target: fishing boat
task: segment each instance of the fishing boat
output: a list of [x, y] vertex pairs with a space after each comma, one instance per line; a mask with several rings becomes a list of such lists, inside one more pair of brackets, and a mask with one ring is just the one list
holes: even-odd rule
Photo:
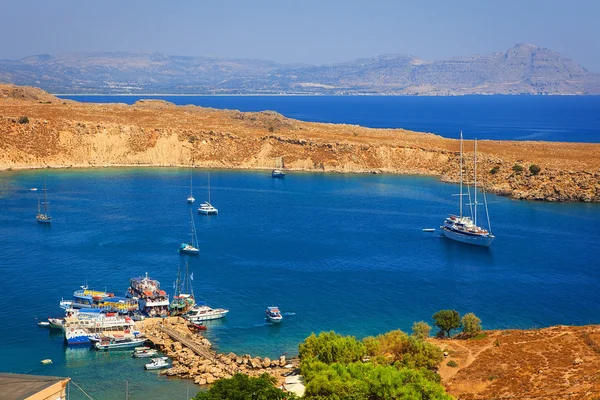
[[208, 201], [206, 201], [202, 204], [200, 206], [198, 209], [198, 213], [200, 214], [207, 215], [214, 215], [218, 214], [218, 209], [217, 209], [211, 204], [211, 200], [210, 193], [211, 195], [210, 182], [210, 175], [208, 172]]
[[195, 304], [194, 296], [191, 282], [193, 279], [193, 273], [189, 275], [189, 269], [187, 261], [186, 261], [184, 277], [182, 279], [180, 272], [180, 268], [178, 268], [178, 273], [176, 282], [174, 282], [174, 288], [175, 290], [173, 298], [169, 306], [170, 316], [179, 316], [185, 314], [193, 308]]
[[142, 277], [138, 277], [130, 279], [130, 286], [127, 292], [128, 297], [137, 299], [140, 312], [151, 317], [164, 316], [168, 316], [168, 308], [170, 303], [168, 294], [160, 288], [160, 281], [151, 279], [146, 272], [146, 275]]
[[102, 336], [99, 341], [94, 344], [94, 347], [98, 350], [111, 350], [128, 349], [138, 347], [146, 341], [146, 338], [136, 338], [113, 336]]
[[148, 370], [153, 370], [165, 368], [169, 367], [170, 365], [168, 362], [168, 357], [161, 357], [157, 358], [153, 358], [151, 363], [145, 365], [145, 369]]
[[181, 243], [179, 250], [180, 253], [184, 254], [199, 255], [199, 249], [197, 237], [193, 215], [190, 209], [190, 230], [191, 242], [185, 242]]
[[[463, 136], [461, 130], [460, 135], [460, 176], [459, 203], [459, 215], [452, 214], [444, 220], [444, 225], [440, 227], [443, 235], [450, 239], [464, 243], [486, 247], [490, 246], [495, 237], [492, 233], [485, 193], [483, 191], [483, 203], [479, 203], [477, 197], [477, 140], [474, 141], [474, 201], [471, 202], [470, 190], [468, 188], [469, 204], [472, 217], [463, 214]], [[488, 230], [478, 225], [478, 206], [484, 205], [487, 218]]]
[[185, 314], [182, 316], [187, 320], [193, 323], [197, 323], [201, 321], [206, 321], [210, 320], [219, 319], [225, 317], [229, 311], [228, 309], [218, 308], [214, 309], [205, 304], [198, 304], [195, 306]]
[[158, 353], [158, 351], [145, 346], [141, 347], [136, 347], [132, 353], [132, 357], [135, 358], [150, 358], [156, 356]]
[[195, 197], [194, 199], [192, 191], [193, 192], [192, 178], [192, 174], [190, 171], [190, 193], [188, 197], [187, 198], [187, 203], [191, 203], [190, 204], [195, 202]]
[[278, 307], [272, 306], [271, 307], [267, 307], [266, 312], [266, 319], [271, 322], [276, 323], [282, 322], [281, 321], [283, 317]]
[[[46, 193], [46, 182], [44, 179], [44, 187], [43, 191], [44, 193], [43, 198], [43, 202], [42, 204], [38, 198], [38, 209], [37, 213], [36, 218], [39, 223], [44, 223], [48, 224], [52, 222], [52, 217], [48, 215], [48, 206], [47, 208], [48, 203]], [[42, 214], [41, 206], [43, 204], [43, 212]]]

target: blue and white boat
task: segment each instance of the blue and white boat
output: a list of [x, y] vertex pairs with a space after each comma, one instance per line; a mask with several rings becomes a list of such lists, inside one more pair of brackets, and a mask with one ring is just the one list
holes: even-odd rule
[[[484, 196], [484, 203], [479, 203], [477, 199], [477, 140], [474, 141], [474, 201], [469, 203], [470, 208], [473, 219], [469, 216], [463, 215], [463, 137], [461, 130], [460, 137], [460, 182], [459, 205], [459, 215], [451, 215], [444, 220], [444, 225], [440, 226], [443, 235], [448, 238], [460, 242], [474, 245], [487, 247], [491, 245], [495, 237], [491, 232], [491, 228], [485, 192], [483, 192]], [[484, 204], [487, 218], [488, 230], [477, 225], [477, 216], [478, 218], [477, 207]], [[467, 192], [470, 200], [470, 191]]]
[[102, 336], [99, 341], [94, 344], [94, 347], [98, 350], [112, 350], [129, 349], [139, 347], [146, 341], [146, 338], [119, 337], [109, 336]]
[[266, 308], [266, 319], [271, 322], [276, 323], [277, 323], [281, 322], [283, 318], [281, 313], [278, 307], [272, 306]]
[[169, 296], [165, 291], [160, 288], [160, 282], [149, 277], [147, 272], [145, 276], [133, 278], [130, 281], [130, 287], [128, 288], [127, 297], [134, 298], [139, 302], [139, 311], [145, 315], [152, 317], [164, 316], [168, 316], [168, 309], [170, 304], [169, 300]]
[[198, 242], [196, 233], [194, 220], [193, 217], [192, 210], [190, 210], [190, 222], [191, 232], [190, 234], [191, 238], [191, 242], [185, 242], [181, 243], [179, 250], [180, 253], [185, 254], [198, 255], [199, 253]]
[[283, 158], [284, 157], [281, 157], [280, 162], [281, 167], [277, 166], [277, 162], [276, 161], [276, 166], [274, 170], [272, 172], [272, 177], [281, 179], [285, 177]]
[[77, 313], [70, 317], [65, 317], [63, 326], [65, 339], [68, 345], [86, 344], [90, 344], [92, 340], [101, 336], [121, 336], [125, 338], [136, 338], [142, 333], [138, 330], [134, 321], [129, 317], [120, 316], [116, 313], [104, 313], [99, 309], [81, 309]]
[[[82, 285], [80, 290], [76, 290], [73, 294], [73, 299], [71, 303], [72, 308], [78, 309], [85, 308], [92, 308], [94, 305], [94, 303], [109, 297], [113, 297], [115, 295], [102, 291], [90, 290], [87, 285]], [[63, 304], [68, 305], [67, 302]]]
[[198, 213], [200, 214], [207, 215], [217, 215], [219, 210], [215, 208], [211, 203], [211, 199], [210, 194], [211, 194], [210, 185], [210, 174], [208, 174], [208, 201], [206, 201], [202, 204], [200, 206], [198, 209]]

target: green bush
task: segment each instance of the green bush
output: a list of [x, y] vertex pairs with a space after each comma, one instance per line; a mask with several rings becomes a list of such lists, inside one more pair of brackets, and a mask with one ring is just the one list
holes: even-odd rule
[[524, 169], [521, 165], [517, 164], [515, 164], [512, 168], [513, 172], [517, 173], [521, 173]]
[[409, 335], [399, 330], [395, 330], [376, 337], [368, 337], [363, 340], [367, 353], [376, 364], [392, 364], [412, 368], [418, 368], [435, 369], [441, 361], [443, 357], [442, 351], [436, 346]]
[[28, 124], [29, 122], [29, 118], [26, 116], [21, 116], [20, 118], [19, 116], [18, 123], [21, 124]]
[[433, 315], [434, 325], [440, 328], [440, 332], [445, 333], [449, 338], [451, 329], [456, 329], [460, 327], [460, 315], [457, 311], [453, 310], [441, 310]]
[[464, 334], [469, 337], [474, 337], [478, 335], [482, 330], [481, 324], [481, 320], [473, 313], [467, 313], [462, 317], [461, 321], [461, 325], [463, 329]]
[[231, 378], [218, 380], [208, 391], [198, 393], [195, 398], [197, 400], [227, 400], [232, 399], [247, 400], [298, 399], [293, 394], [287, 393], [275, 387], [275, 378], [266, 373], [263, 374], [259, 377], [250, 377], [246, 375], [238, 373]]
[[490, 170], [490, 174], [495, 175], [498, 171], [499, 173], [500, 168], [499, 166], [495, 166]]
[[446, 365], [450, 367], [454, 368], [458, 367], [458, 365], [456, 361], [452, 360], [450, 360]]
[[414, 322], [412, 328], [412, 336], [420, 340], [424, 340], [425, 338], [429, 337], [431, 329], [431, 327], [427, 323], [423, 321], [418, 321], [420, 322]]
[[538, 165], [534, 164], [532, 164], [531, 166], [530, 164], [529, 170], [532, 175], [538, 175], [541, 170], [541, 169]]
[[352, 336], [344, 336], [337, 334], [333, 331], [328, 332], [322, 332], [317, 336], [313, 333], [308, 337], [299, 346], [299, 356], [301, 360], [307, 358], [315, 358], [327, 364], [331, 364], [336, 362], [343, 363], [350, 363], [362, 359], [366, 353], [364, 344]]

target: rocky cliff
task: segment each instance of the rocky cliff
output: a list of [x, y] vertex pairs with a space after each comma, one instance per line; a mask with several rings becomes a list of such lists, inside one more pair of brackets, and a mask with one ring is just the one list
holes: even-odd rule
[[[0, 87], [0, 168], [89, 167], [112, 166], [190, 166], [209, 168], [270, 169], [283, 157], [286, 169], [326, 172], [424, 174], [440, 176], [444, 181], [458, 181], [459, 145], [458, 140], [446, 139], [432, 134], [412, 132], [400, 129], [373, 129], [352, 125], [311, 123], [288, 119], [275, 112], [246, 113], [190, 106], [178, 106], [162, 101], [141, 101], [131, 106], [120, 104], [94, 104], [60, 100], [38, 89], [6, 85]], [[479, 141], [478, 175], [488, 191], [520, 199], [600, 202], [600, 145], [577, 143]], [[465, 173], [472, 174], [473, 143], [465, 140]], [[535, 176], [529, 169], [534, 164], [541, 168]]]

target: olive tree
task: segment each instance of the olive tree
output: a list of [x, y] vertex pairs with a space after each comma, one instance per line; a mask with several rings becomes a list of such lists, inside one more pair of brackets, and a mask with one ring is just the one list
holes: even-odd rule
[[432, 316], [434, 321], [434, 325], [440, 328], [440, 332], [444, 332], [449, 338], [451, 329], [458, 329], [461, 325], [460, 318], [460, 314], [455, 310], [440, 310]]

